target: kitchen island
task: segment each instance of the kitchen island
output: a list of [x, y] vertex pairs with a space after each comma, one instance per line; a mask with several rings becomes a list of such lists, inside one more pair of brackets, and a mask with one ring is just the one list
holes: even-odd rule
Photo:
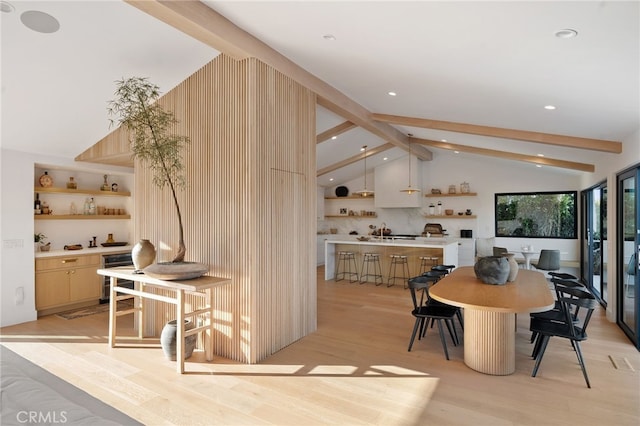
[[411, 276], [420, 275], [420, 256], [428, 256], [437, 257], [436, 264], [448, 264], [457, 265], [458, 259], [458, 243], [453, 241], [431, 241], [427, 238], [416, 240], [386, 238], [381, 240], [372, 238], [368, 241], [348, 240], [325, 240], [325, 280], [334, 279], [338, 251], [350, 251], [354, 253], [359, 273], [361, 270], [363, 253], [378, 253], [380, 257], [383, 277], [388, 276], [390, 263], [390, 254], [406, 255]]

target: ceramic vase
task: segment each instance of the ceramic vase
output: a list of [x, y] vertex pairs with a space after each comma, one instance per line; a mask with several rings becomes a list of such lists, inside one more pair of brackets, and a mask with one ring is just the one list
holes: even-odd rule
[[147, 239], [141, 239], [133, 248], [131, 253], [134, 266], [135, 270], [139, 271], [150, 265], [154, 262], [156, 254], [156, 250], [152, 243]]
[[478, 259], [474, 266], [474, 270], [476, 277], [486, 284], [501, 285], [506, 284], [510, 271], [509, 262], [506, 257], [500, 256], [488, 256], [486, 257], [482, 257]]
[[507, 280], [509, 282], [514, 282], [518, 274], [519, 266], [515, 258], [515, 254], [513, 253], [508, 253], [504, 255], [507, 259], [509, 264], [510, 269], [509, 274]]
[[[164, 327], [161, 333], [160, 341], [163, 352], [166, 358], [173, 361], [177, 359], [176, 352], [177, 354], [177, 320], [173, 320], [168, 322]], [[184, 351], [185, 355], [185, 359], [188, 359], [192, 354], [195, 348], [197, 340], [197, 335], [193, 334], [185, 338], [185, 347]], [[185, 331], [194, 328], [193, 323], [185, 319]]]

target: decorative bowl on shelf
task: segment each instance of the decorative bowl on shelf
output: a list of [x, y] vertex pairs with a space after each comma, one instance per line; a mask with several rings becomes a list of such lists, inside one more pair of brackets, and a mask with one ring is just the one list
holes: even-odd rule
[[453, 209], [446, 209], [445, 212], [446, 215], [453, 215], [454, 211]]

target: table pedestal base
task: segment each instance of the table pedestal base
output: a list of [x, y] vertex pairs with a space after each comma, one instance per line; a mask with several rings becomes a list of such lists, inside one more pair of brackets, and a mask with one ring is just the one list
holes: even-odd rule
[[477, 310], [464, 308], [464, 361], [467, 366], [479, 372], [494, 375], [511, 375], [515, 370], [515, 314]]

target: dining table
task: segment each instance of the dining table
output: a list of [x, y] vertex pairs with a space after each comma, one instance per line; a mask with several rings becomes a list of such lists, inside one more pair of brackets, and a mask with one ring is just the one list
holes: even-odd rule
[[464, 322], [464, 361], [467, 366], [476, 371], [492, 375], [508, 375], [515, 372], [515, 355], [516, 313], [530, 313], [547, 311], [554, 307], [555, 299], [544, 275], [538, 271], [520, 269], [514, 281], [500, 285], [486, 284], [476, 277], [473, 266], [459, 267], [432, 286], [429, 292], [431, 298], [447, 304], [463, 308]]

